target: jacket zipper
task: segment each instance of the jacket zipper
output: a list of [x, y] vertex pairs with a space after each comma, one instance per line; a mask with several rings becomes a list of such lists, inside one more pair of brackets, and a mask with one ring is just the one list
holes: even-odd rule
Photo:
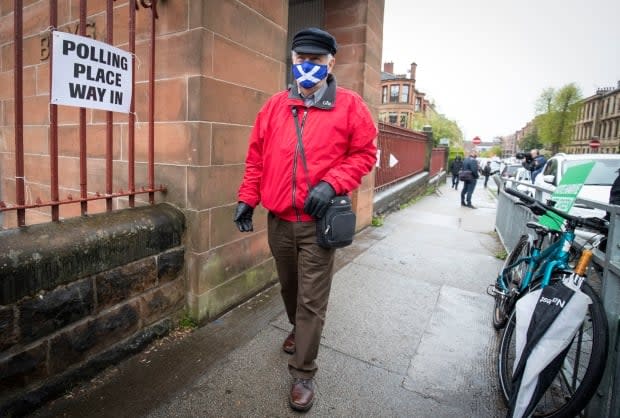
[[[297, 139], [295, 142], [296, 144], [294, 157], [292, 179], [292, 206], [296, 214], [297, 222], [301, 222], [301, 214], [299, 209], [296, 205], [296, 188], [297, 167], [299, 156], [299, 144]], [[300, 128], [300, 134], [303, 138], [303, 131], [308, 111], [307, 107], [304, 111]], [[295, 120], [295, 123], [298, 123], [298, 120]]]

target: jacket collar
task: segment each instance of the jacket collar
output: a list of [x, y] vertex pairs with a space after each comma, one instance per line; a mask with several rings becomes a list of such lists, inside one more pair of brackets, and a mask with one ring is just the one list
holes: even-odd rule
[[[335, 77], [332, 73], [327, 76], [327, 89], [320, 100], [311, 106], [323, 109], [328, 110], [332, 109], [335, 105], [336, 93], [336, 87], [337, 85]], [[288, 99], [299, 100], [303, 105], [303, 98], [299, 92], [298, 86], [295, 82], [291, 87], [290, 85]]]

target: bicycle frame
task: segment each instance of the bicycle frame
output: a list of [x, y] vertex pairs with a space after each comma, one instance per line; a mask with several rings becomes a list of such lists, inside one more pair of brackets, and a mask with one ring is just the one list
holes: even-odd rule
[[524, 277], [519, 286], [519, 294], [523, 293], [533, 282], [541, 280], [541, 287], [547, 286], [551, 279], [552, 273], [556, 270], [572, 270], [568, 264], [569, 252], [571, 245], [575, 238], [575, 231], [567, 230], [561, 234], [559, 239], [543, 250], [539, 247], [542, 245], [542, 239], [538, 240], [541, 244], [534, 246], [531, 251], [531, 255], [519, 259], [502, 270], [498, 276], [497, 283], [500, 289], [505, 292], [509, 289], [506, 283], [505, 273], [511, 270], [522, 263], [527, 263], [527, 269]]

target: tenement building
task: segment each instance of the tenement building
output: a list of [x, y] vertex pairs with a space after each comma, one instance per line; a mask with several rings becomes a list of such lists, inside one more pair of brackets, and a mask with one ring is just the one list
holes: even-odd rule
[[417, 116], [423, 117], [427, 117], [435, 111], [432, 105], [425, 97], [425, 93], [416, 90], [416, 63], [411, 63], [410, 74], [408, 78], [406, 74], [394, 74], [394, 66], [393, 62], [384, 63], [384, 69], [381, 73], [381, 104], [379, 107], [379, 121], [409, 129], [413, 129], [414, 125], [414, 121]]
[[616, 153], [620, 152], [620, 81], [618, 81], [617, 86], [598, 89], [594, 95], [586, 98], [582, 101], [582, 106], [575, 127], [574, 136], [572, 142], [567, 148], [568, 153], [586, 153], [590, 152], [611, 153]]

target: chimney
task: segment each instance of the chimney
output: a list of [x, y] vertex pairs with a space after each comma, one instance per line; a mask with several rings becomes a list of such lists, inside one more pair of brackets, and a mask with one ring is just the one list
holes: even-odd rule
[[416, 78], [416, 72], [417, 64], [414, 62], [412, 62], [411, 65], [411, 73], [410, 77], [414, 82]]
[[384, 72], [392, 74], [394, 73], [393, 66], [394, 65], [393, 62], [388, 62], [384, 63]]

